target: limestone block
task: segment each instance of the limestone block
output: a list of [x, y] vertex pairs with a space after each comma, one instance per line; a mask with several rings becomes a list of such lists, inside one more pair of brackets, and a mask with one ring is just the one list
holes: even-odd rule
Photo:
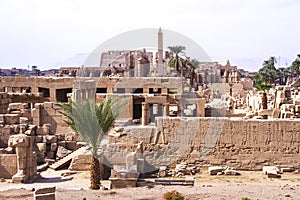
[[43, 103], [35, 103], [34, 106], [34, 108], [38, 109], [42, 109], [43, 107]]
[[36, 144], [40, 152], [46, 152], [46, 143], [38, 143]]
[[53, 102], [44, 102], [43, 104], [45, 109], [52, 108], [53, 108]]
[[49, 159], [54, 159], [56, 154], [54, 153], [56, 152], [47, 152], [46, 157]]
[[76, 145], [76, 149], [78, 149], [82, 147], [82, 146], [86, 146], [88, 144], [84, 142], [77, 142]]
[[40, 116], [40, 110], [35, 108], [34, 107], [31, 111], [33, 119], [34, 118], [39, 118]]
[[36, 189], [34, 195], [34, 200], [55, 200], [55, 187], [51, 187], [49, 188], [44, 188]]
[[71, 153], [73, 151], [71, 151], [67, 149], [62, 146], [58, 146], [57, 149], [56, 157], [59, 159], [60, 158], [62, 158]]
[[296, 113], [300, 113], [300, 105], [295, 105], [295, 111]]
[[57, 143], [51, 143], [50, 151], [53, 152], [57, 150]]
[[38, 135], [40, 136], [35, 136], [35, 143], [42, 143], [43, 141], [43, 136]]
[[3, 121], [4, 123], [5, 119], [4, 114], [0, 114], [0, 121]]
[[66, 148], [70, 150], [75, 150], [76, 148], [76, 143], [78, 142], [74, 141], [66, 141]]
[[29, 120], [28, 119], [27, 117], [20, 117], [20, 119], [19, 123], [22, 124], [27, 124]]
[[212, 166], [208, 168], [208, 173], [211, 175], [218, 175], [216, 174], [223, 171], [223, 168], [220, 166]]
[[36, 130], [36, 135], [44, 135], [44, 132], [42, 127], [40, 126], [38, 126]]
[[44, 135], [43, 138], [43, 142], [48, 143], [56, 143], [57, 141], [57, 137], [54, 135]]
[[42, 123], [45, 124], [51, 124], [52, 122], [52, 117], [47, 115], [48, 116], [42, 116], [41, 119]]
[[42, 131], [43, 131], [43, 135], [49, 135], [50, 133], [50, 128], [51, 124], [43, 124]]
[[0, 167], [1, 165], [0, 176], [2, 178], [11, 179], [13, 175], [17, 173], [17, 155], [15, 154], [0, 154]]
[[13, 130], [14, 129], [10, 126], [4, 126], [2, 129], [2, 134], [7, 135], [8, 135], [12, 134]]
[[66, 146], [66, 141], [58, 141], [57, 144], [59, 146], [61, 146], [65, 148]]
[[5, 114], [5, 121], [4, 119], [5, 124], [11, 125], [14, 124], [19, 124], [20, 116], [17, 114]]

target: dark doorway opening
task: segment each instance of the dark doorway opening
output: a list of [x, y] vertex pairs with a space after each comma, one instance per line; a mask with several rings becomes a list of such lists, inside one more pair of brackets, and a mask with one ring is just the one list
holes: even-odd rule
[[72, 88], [68, 88], [64, 89], [56, 89], [56, 101], [59, 102], [68, 102], [68, 98], [67, 95], [68, 93], [72, 93]]

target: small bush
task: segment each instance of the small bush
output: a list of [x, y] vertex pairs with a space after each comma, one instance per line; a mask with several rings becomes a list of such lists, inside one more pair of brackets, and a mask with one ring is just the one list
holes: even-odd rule
[[242, 199], [240, 200], [250, 200], [250, 198], [246, 197], [242, 197]]
[[112, 195], [117, 194], [117, 192], [112, 190], [108, 193]]
[[163, 199], [168, 200], [184, 200], [184, 198], [181, 193], [180, 193], [175, 190], [171, 190], [173, 191], [169, 191], [163, 194]]

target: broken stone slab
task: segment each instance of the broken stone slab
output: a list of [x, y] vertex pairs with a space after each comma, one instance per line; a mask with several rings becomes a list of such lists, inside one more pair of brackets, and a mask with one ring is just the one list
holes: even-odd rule
[[272, 171], [276, 171], [276, 173], [280, 173], [280, 169], [276, 166], [263, 166], [262, 170], [265, 175], [269, 174], [266, 172]]
[[233, 169], [226, 169], [224, 172], [225, 175], [229, 175], [236, 176], [240, 175], [240, 173]]
[[62, 146], [58, 146], [57, 149], [56, 158], [59, 159], [64, 157], [71, 153], [73, 151], [71, 151], [67, 149]]
[[219, 166], [210, 166], [212, 167], [208, 167], [208, 171], [209, 175], [217, 175], [218, 172], [223, 172], [223, 167]]
[[56, 188], [54, 187], [50, 187], [46, 188], [40, 188], [35, 190], [34, 195], [34, 199], [37, 200], [55, 200], [55, 192]]
[[280, 169], [281, 173], [286, 172], [293, 172], [296, 170], [293, 168], [282, 168]]
[[275, 170], [271, 171], [267, 171], [267, 177], [270, 178], [281, 178], [281, 175], [278, 174], [277, 171], [273, 171]]

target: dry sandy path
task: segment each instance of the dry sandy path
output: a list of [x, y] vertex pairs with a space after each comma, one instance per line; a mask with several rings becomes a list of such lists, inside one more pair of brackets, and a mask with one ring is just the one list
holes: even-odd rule
[[88, 189], [89, 183], [89, 174], [82, 172], [64, 177], [60, 176], [64, 171], [56, 171], [49, 170], [42, 173], [42, 177], [35, 182], [30, 184], [15, 184], [7, 182], [0, 183], [0, 199], [9, 199], [14, 200], [18, 199], [33, 200], [33, 193], [31, 189], [41, 187], [56, 186], [56, 199], [59, 200], [85, 200], [103, 199], [120, 200], [131, 200], [162, 199], [163, 193], [172, 190], [176, 190], [183, 194], [186, 199], [228, 200], [239, 200], [243, 197], [247, 197], [252, 200], [261, 199], [259, 200], [272, 199], [300, 200], [300, 174], [295, 174], [287, 173], [283, 174], [281, 179], [269, 179], [260, 172], [241, 171], [242, 176], [209, 176], [205, 171], [201, 174], [197, 175], [195, 186], [156, 186], [152, 188], [144, 187], [117, 189], [106, 191], [93, 191]]

